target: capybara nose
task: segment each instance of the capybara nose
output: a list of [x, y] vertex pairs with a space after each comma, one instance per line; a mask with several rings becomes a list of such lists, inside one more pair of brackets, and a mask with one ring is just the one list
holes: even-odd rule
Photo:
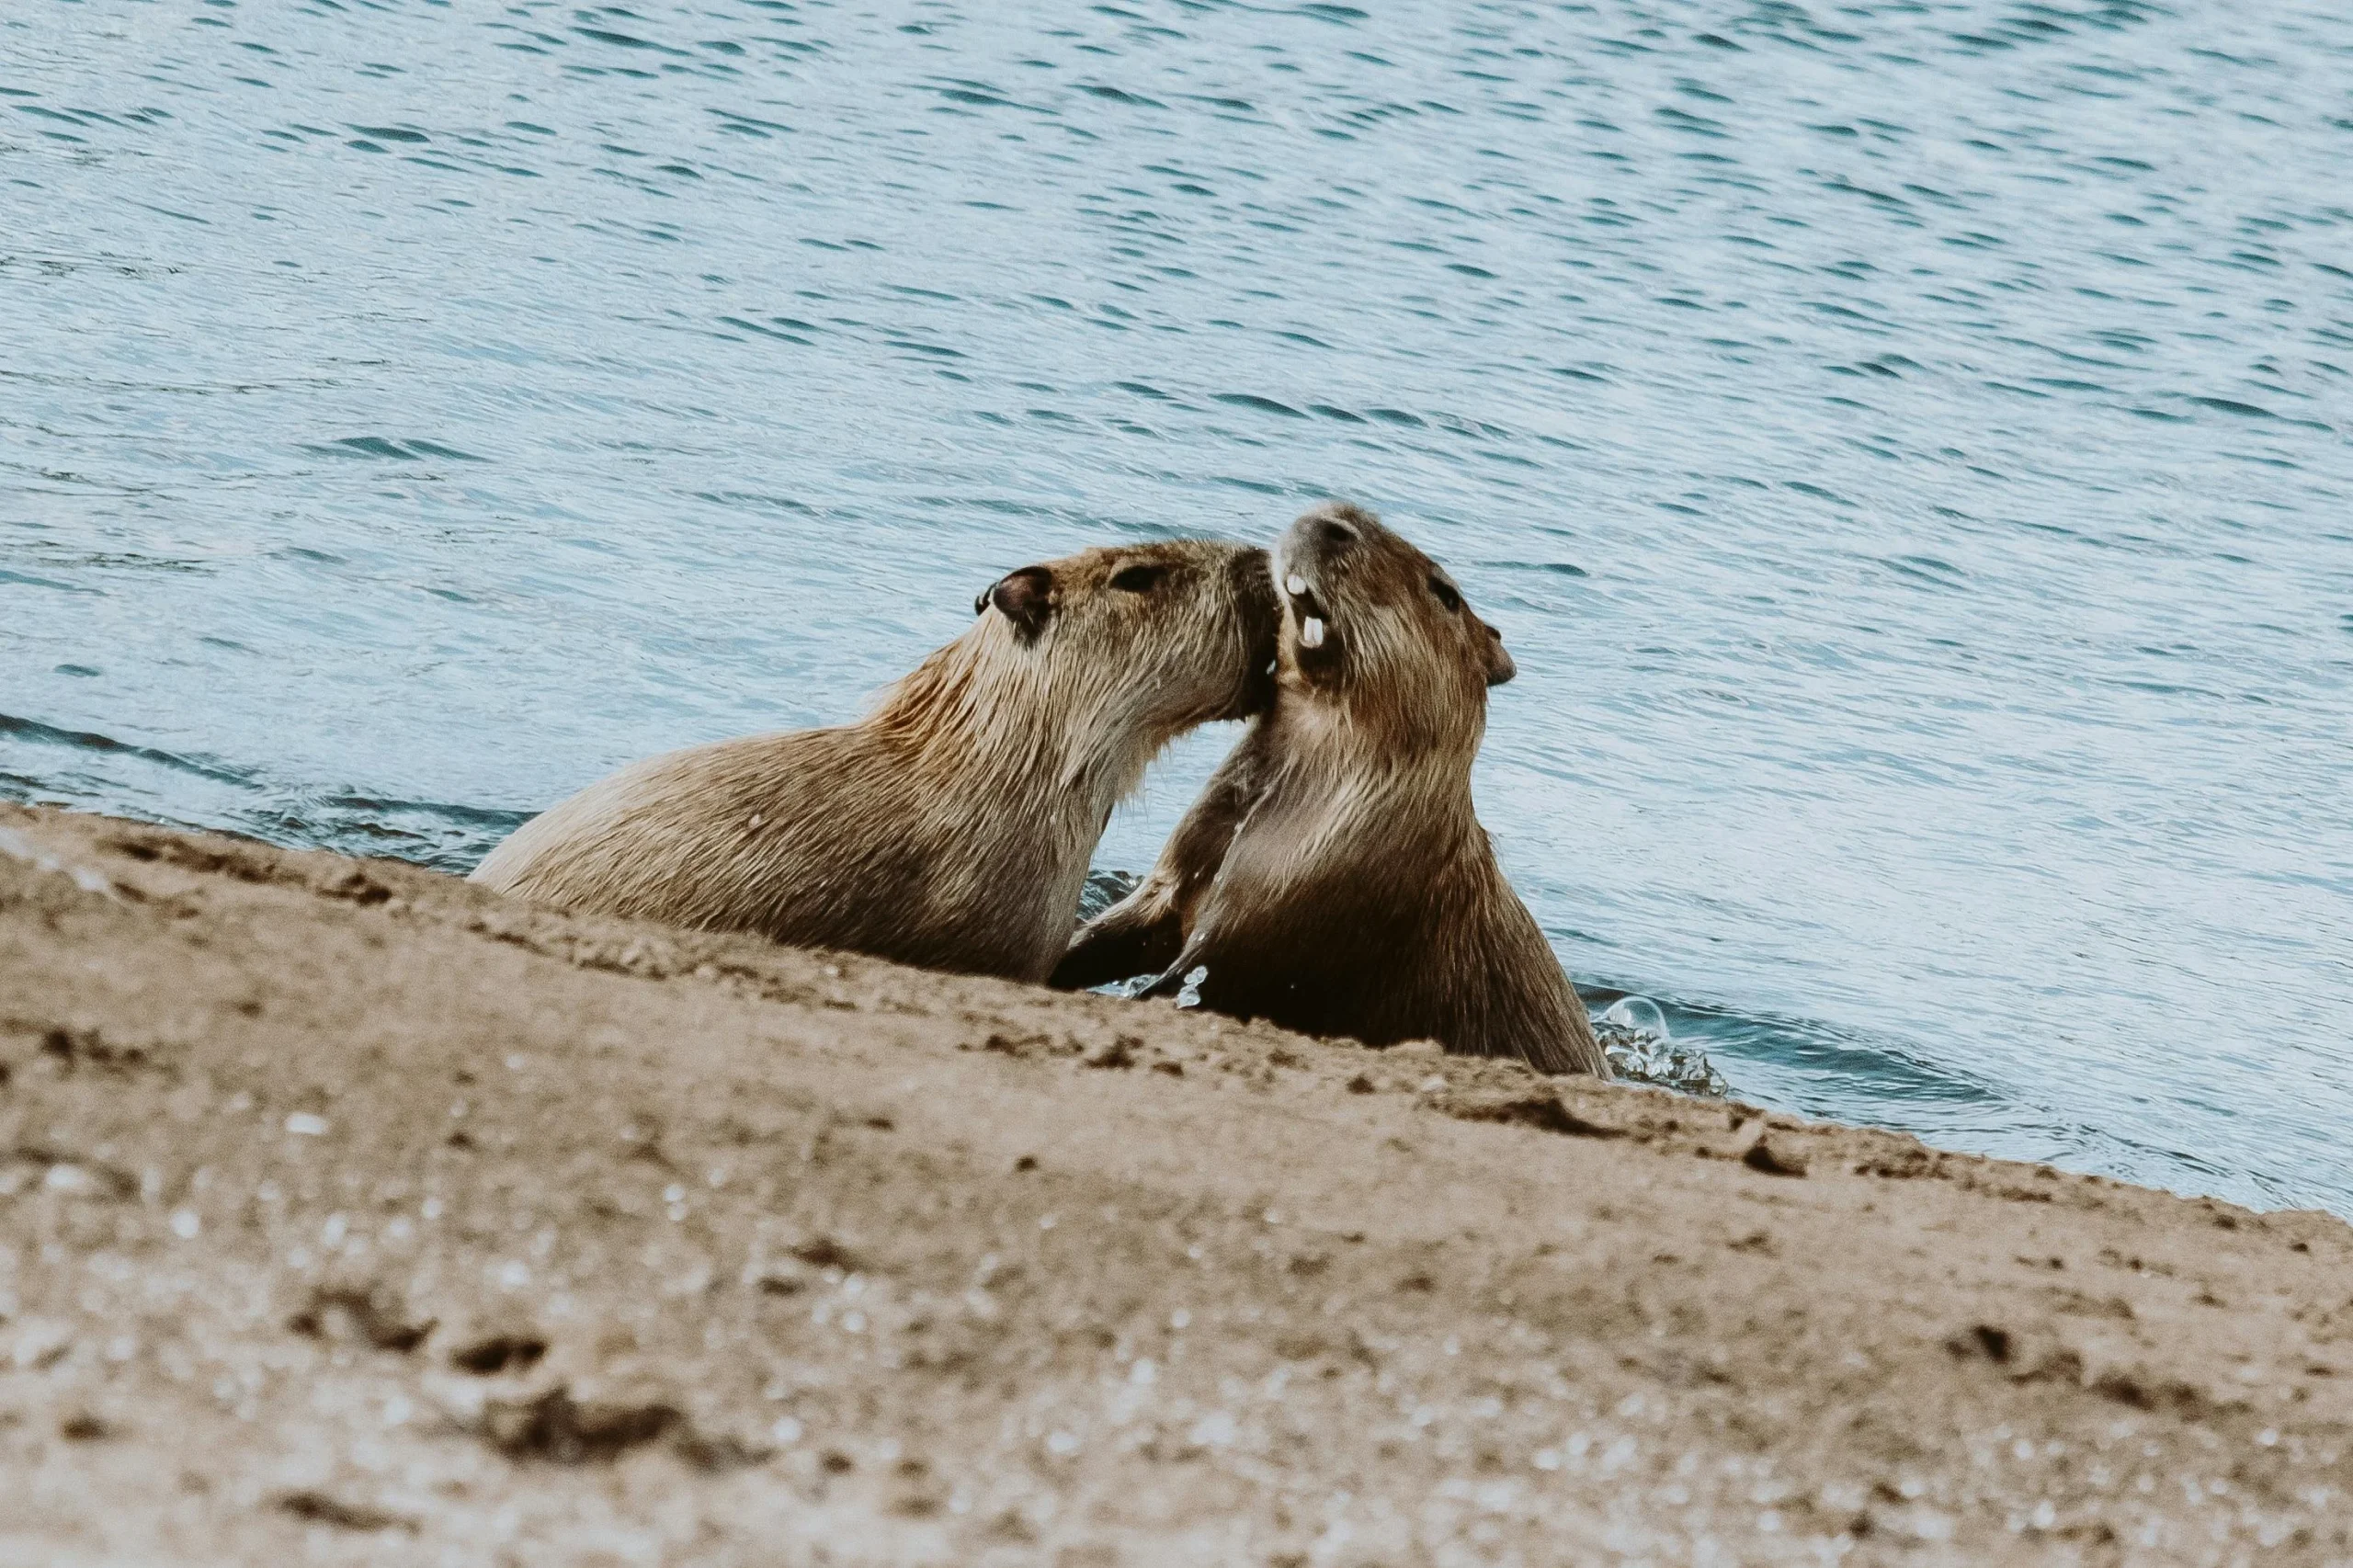
[[1494, 627], [1482, 622], [1481, 627], [1484, 633], [1486, 684], [1491, 687], [1510, 682], [1517, 676], [1516, 663], [1503, 643], [1500, 632]]
[[1359, 537], [1358, 529], [1345, 522], [1332, 518], [1325, 518], [1321, 525], [1322, 538], [1326, 544], [1335, 547], [1344, 547], [1357, 542]]
[[985, 597], [1011, 622], [1025, 642], [1033, 639], [1042, 631], [1051, 613], [1054, 584], [1051, 568], [1041, 564], [1027, 566], [1006, 575], [991, 587]]

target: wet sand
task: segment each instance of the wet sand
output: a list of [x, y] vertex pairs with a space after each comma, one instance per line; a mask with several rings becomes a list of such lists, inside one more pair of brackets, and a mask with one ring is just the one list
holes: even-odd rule
[[83, 816], [0, 809], [0, 1563], [782, 1563], [2316, 1562], [2353, 1561], [2353, 1233], [2332, 1217], [2245, 1210], [1647, 1090], [1555, 1080], [1410, 1048], [1381, 1053], [1174, 1011], [527, 908], [431, 873]]

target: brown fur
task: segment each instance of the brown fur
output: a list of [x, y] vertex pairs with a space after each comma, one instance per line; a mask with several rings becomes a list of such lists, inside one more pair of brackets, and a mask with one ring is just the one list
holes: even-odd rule
[[[1303, 597], [1285, 587], [1275, 700], [1212, 778], [1141, 886], [1076, 933], [1051, 982], [1069, 988], [1158, 971], [1146, 994], [1175, 994], [1197, 970], [1202, 1006], [1324, 1036], [1350, 1036], [1375, 1045], [1431, 1037], [1456, 1053], [1520, 1058], [1544, 1073], [1608, 1074], [1585, 1010], [1531, 915], [1506, 881], [1473, 811], [1470, 771], [1484, 730], [1486, 690], [1515, 673], [1497, 634], [1465, 607], [1443, 571], [1366, 511], [1329, 505], [1300, 517], [1276, 551], [1277, 579], [1303, 578]], [[1324, 623], [1322, 647], [1302, 640], [1310, 616]]]
[[1174, 736], [1205, 721], [1247, 716], [1267, 701], [1277, 609], [1264, 551], [1206, 541], [1174, 541], [1086, 552], [1011, 574], [982, 596], [976, 624], [886, 691], [870, 717], [843, 727], [729, 740], [642, 761], [592, 786], [523, 826], [477, 868], [472, 880], [538, 902], [641, 916], [681, 926], [759, 932], [783, 943], [852, 949], [930, 968], [1041, 981], [1063, 951], [1092, 851], [1115, 804], [1136, 786], [1148, 761]]

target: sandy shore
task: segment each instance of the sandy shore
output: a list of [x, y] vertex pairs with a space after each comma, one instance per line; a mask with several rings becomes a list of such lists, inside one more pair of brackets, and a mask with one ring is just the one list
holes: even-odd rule
[[2353, 1561], [2353, 1235], [2334, 1218], [2250, 1212], [1846, 1130], [1405, 1050], [1383, 1054], [1171, 1011], [527, 909], [428, 872], [0, 806], [0, 1562], [185, 1562], [1325, 1564], [1859, 1562], [2313, 1562]]

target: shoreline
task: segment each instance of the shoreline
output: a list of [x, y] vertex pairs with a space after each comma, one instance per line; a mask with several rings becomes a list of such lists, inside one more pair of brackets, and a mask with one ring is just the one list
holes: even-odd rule
[[1162, 1008], [526, 907], [431, 871], [0, 804], [0, 1563], [269, 1561], [1392, 1563], [1420, 1561], [1912, 1562], [2353, 1559], [2353, 1230], [2325, 1213], [2254, 1211], [2039, 1166], [1935, 1151], [1908, 1137], [1401, 1048], [1385, 1053]]

